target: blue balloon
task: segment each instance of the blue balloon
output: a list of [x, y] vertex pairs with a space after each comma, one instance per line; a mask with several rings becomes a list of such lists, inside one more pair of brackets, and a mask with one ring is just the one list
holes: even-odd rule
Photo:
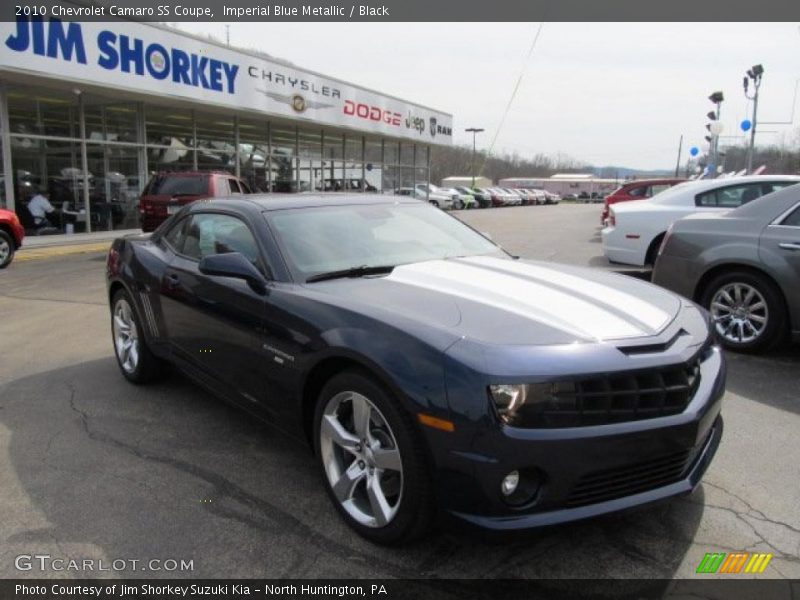
[[691, 156], [697, 156], [699, 153], [699, 149], [696, 147], [692, 147], [689, 152]]
[[746, 119], [741, 122], [740, 126], [742, 130], [742, 131], [746, 132], [750, 130], [752, 126], [752, 122], [750, 120]]

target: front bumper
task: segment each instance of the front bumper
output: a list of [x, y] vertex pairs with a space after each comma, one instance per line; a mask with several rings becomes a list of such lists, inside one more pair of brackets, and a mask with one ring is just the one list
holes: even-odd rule
[[[488, 428], [477, 435], [470, 452], [450, 451], [449, 468], [441, 473], [440, 493], [446, 512], [462, 524], [497, 532], [524, 530], [592, 517], [635, 507], [691, 492], [699, 483], [719, 445], [724, 426], [720, 412], [725, 382], [725, 362], [720, 350], [714, 349], [702, 363], [700, 386], [685, 411], [676, 415], [608, 425], [558, 429], [524, 429], [505, 427]], [[500, 491], [501, 480], [512, 470], [536, 474], [541, 484], [532, 500], [519, 507], [508, 506]]]

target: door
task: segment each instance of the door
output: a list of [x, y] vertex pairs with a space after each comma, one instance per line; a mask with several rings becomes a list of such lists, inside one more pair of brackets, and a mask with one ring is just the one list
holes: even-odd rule
[[165, 324], [175, 357], [200, 371], [200, 375], [221, 383], [248, 407], [264, 401], [265, 389], [261, 368], [263, 360], [260, 340], [266, 296], [255, 292], [244, 280], [201, 274], [198, 263], [204, 256], [239, 251], [264, 273], [264, 263], [252, 232], [244, 221], [230, 214], [198, 212], [188, 216], [164, 240], [173, 248], [174, 255], [165, 272], [161, 287], [162, 302]]
[[783, 290], [787, 303], [793, 328], [797, 332], [800, 328], [800, 203], [779, 222], [769, 225], [763, 230], [760, 241], [759, 256]]

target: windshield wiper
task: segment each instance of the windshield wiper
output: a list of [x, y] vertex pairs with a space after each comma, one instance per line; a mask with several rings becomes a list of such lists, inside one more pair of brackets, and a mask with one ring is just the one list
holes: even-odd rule
[[371, 275], [391, 273], [395, 266], [393, 265], [382, 265], [372, 266], [363, 265], [355, 267], [316, 274], [306, 279], [306, 283], [342, 278], [357, 278]]

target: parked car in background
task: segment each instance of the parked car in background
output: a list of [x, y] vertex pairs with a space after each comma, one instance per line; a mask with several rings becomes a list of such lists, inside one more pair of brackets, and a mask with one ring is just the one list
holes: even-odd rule
[[487, 208], [492, 206], [491, 194], [482, 191], [478, 188], [470, 188], [462, 186], [458, 186], [454, 188], [462, 193], [471, 195], [476, 201], [479, 208]]
[[[366, 194], [259, 196], [188, 205], [153, 235], [116, 238], [107, 256], [107, 294], [113, 349], [121, 376], [136, 385], [156, 381], [171, 363], [207, 389], [311, 445], [324, 491], [345, 523], [372, 543], [401, 544], [426, 535], [435, 524], [453, 520], [470, 527], [501, 532], [520, 531], [593, 517], [691, 493], [699, 484], [723, 437], [722, 405], [725, 388], [725, 362], [712, 337], [706, 315], [694, 303], [635, 278], [562, 264], [517, 260], [460, 221], [415, 200]], [[287, 506], [297, 500], [289, 489], [283, 495]], [[162, 400], [168, 386], [152, 391]]]
[[203, 199], [226, 197], [252, 193], [246, 183], [225, 171], [206, 171], [200, 172], [189, 171], [185, 172], [164, 172], [154, 175], [143, 190], [139, 206], [142, 228], [146, 232], [152, 232], [171, 215], [175, 213], [184, 205]]
[[534, 193], [529, 190], [520, 188], [511, 188], [512, 192], [520, 196], [522, 200], [521, 205], [533, 205], [537, 204], [537, 197]]
[[518, 206], [522, 204], [522, 197], [518, 194], [508, 188], [498, 188], [501, 192], [505, 194], [505, 199], [506, 205], [513, 206]]
[[610, 206], [617, 203], [629, 201], [646, 199], [654, 196], [661, 192], [666, 190], [673, 186], [686, 180], [682, 178], [663, 178], [661, 179], [654, 179], [640, 180], [628, 182], [620, 186], [605, 197], [603, 211], [601, 215], [601, 224], [606, 225], [608, 219]]
[[429, 192], [427, 188], [413, 187], [402, 187], [395, 189], [394, 194], [402, 196], [409, 196], [419, 200], [426, 201], [435, 206], [444, 210], [451, 210], [455, 208], [455, 202], [452, 195], [444, 194], [438, 192]]
[[577, 202], [578, 200], [578, 195], [574, 193], [568, 193], [562, 197], [562, 199], [568, 201], [573, 202]]
[[478, 190], [490, 197], [492, 207], [499, 207], [505, 205], [505, 201], [504, 196], [499, 191], [494, 188], [478, 188]]
[[477, 208], [478, 204], [472, 194], [462, 192], [455, 188], [447, 188], [439, 187], [437, 193], [450, 195], [453, 198], [454, 208], [458, 210], [465, 209]]
[[734, 178], [692, 181], [681, 183], [649, 199], [612, 205], [608, 226], [602, 232], [603, 253], [612, 262], [641, 266], [653, 264], [666, 231], [672, 223], [683, 217], [696, 212], [720, 212], [736, 208], [766, 194], [800, 182], [800, 176], [778, 175], [753, 175]]
[[25, 235], [25, 231], [16, 213], [12, 211], [4, 209], [0, 209], [0, 269], [6, 268], [12, 261], [16, 252], [22, 245]]
[[694, 214], [675, 222], [669, 230], [660, 251], [653, 274], [655, 283], [696, 301], [710, 311], [719, 340], [731, 350], [760, 351], [772, 347], [791, 334], [795, 341], [800, 341], [800, 185], [794, 185], [753, 201], [737, 209], [720, 214]]
[[561, 201], [561, 197], [559, 194], [544, 190], [545, 198], [545, 204], [557, 204]]

